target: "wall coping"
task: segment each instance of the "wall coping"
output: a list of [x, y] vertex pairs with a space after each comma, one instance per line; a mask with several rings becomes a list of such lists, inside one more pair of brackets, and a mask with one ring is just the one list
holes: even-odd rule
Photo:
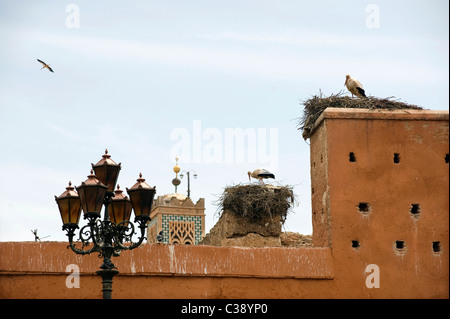
[[325, 119], [342, 119], [365, 120], [415, 120], [438, 121], [449, 121], [449, 111], [445, 110], [427, 110], [405, 109], [390, 110], [386, 109], [374, 109], [352, 108], [326, 108], [315, 122], [311, 130], [311, 135]]
[[[327, 279], [334, 279], [334, 263], [330, 248], [326, 247], [309, 248], [305, 247], [294, 248], [276, 247], [253, 248], [243, 247], [219, 247], [199, 245], [142, 244], [144, 245], [132, 251], [123, 251], [120, 257], [113, 257], [112, 261], [120, 271], [120, 275], [177, 276], [218, 277], [286, 278]], [[70, 264], [75, 264], [79, 266], [81, 274], [92, 275], [98, 270], [102, 262], [97, 253], [81, 256], [66, 248], [68, 243], [60, 242], [0, 242], [0, 275], [23, 274], [59, 274], [66, 273], [66, 267]]]

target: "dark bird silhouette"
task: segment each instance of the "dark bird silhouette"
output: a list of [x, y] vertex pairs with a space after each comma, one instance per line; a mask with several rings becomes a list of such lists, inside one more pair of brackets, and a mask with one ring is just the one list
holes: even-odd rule
[[44, 62], [38, 59], [36, 60], [41, 63], [43, 66], [41, 69], [47, 68], [47, 69], [53, 73], [54, 73], [54, 72], [50, 66]]

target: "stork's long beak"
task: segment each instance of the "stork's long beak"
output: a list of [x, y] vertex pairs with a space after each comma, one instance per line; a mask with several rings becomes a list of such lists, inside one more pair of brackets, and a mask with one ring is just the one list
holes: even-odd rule
[[248, 173], [249, 181], [251, 181], [251, 175], [252, 174]]
[[348, 80], [347, 77], [344, 84], [344, 86], [345, 86]]

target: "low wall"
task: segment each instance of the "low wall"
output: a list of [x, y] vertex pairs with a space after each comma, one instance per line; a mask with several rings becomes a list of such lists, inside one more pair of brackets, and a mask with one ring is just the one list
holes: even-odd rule
[[[120, 272], [114, 279], [113, 290], [113, 298], [303, 298], [333, 297], [334, 294], [327, 289], [334, 276], [332, 256], [330, 248], [253, 248], [148, 244], [131, 251], [122, 252], [121, 256], [112, 260]], [[101, 298], [101, 278], [95, 274], [102, 262], [96, 254], [81, 256], [66, 248], [68, 244], [60, 242], [0, 242], [0, 298]], [[68, 265], [76, 265], [80, 272], [80, 288], [68, 288], [65, 280], [72, 280], [72, 269], [67, 269]]]

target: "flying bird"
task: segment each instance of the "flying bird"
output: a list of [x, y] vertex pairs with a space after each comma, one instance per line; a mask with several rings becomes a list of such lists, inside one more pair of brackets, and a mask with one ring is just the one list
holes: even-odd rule
[[345, 85], [350, 92], [352, 93], [352, 98], [354, 94], [355, 95], [359, 97], [359, 98], [366, 97], [365, 92], [361, 83], [355, 79], [350, 76], [351, 75], [346, 75], [346, 78]]
[[249, 182], [251, 180], [251, 176], [252, 177], [259, 180], [261, 182], [259, 183], [264, 183], [263, 180], [264, 179], [270, 178], [275, 179], [275, 175], [267, 170], [265, 169], [257, 169], [253, 171], [254, 172], [248, 171]]
[[48, 70], [54, 73], [54, 72], [50, 66], [44, 62], [38, 59], [36, 60], [41, 63], [43, 66], [41, 69], [47, 68]]

